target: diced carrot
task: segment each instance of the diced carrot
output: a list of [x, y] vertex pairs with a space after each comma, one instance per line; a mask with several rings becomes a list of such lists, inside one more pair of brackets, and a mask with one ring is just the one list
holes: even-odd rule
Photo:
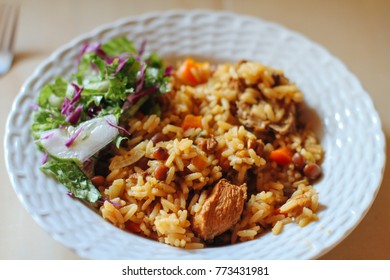
[[271, 152], [269, 158], [274, 161], [278, 164], [283, 165], [287, 165], [292, 162], [292, 158], [293, 154], [291, 150], [289, 148], [285, 147], [281, 147], [281, 148], [274, 150]]
[[187, 58], [179, 68], [177, 74], [178, 76], [182, 81], [183, 82], [190, 85], [196, 85], [197, 83], [197, 81], [194, 75], [193, 74], [192, 69], [196, 69], [196, 65], [194, 60], [190, 58]]
[[208, 63], [207, 62], [203, 63], [196, 62], [191, 58], [187, 58], [181, 65], [177, 71], [177, 75], [181, 82], [187, 85], [195, 86], [205, 82], [207, 81], [210, 73], [209, 68], [210, 68]]
[[187, 114], [189, 115], [186, 115], [181, 126], [184, 131], [190, 128], [202, 128], [202, 116], [195, 116], [191, 114]]
[[140, 226], [136, 223], [129, 221], [126, 224], [126, 228], [132, 232], [137, 233], [139, 233], [141, 231]]
[[191, 160], [191, 162], [198, 170], [202, 170], [207, 167], [208, 163], [206, 159], [202, 156], [198, 156], [200, 155], [196, 156]]

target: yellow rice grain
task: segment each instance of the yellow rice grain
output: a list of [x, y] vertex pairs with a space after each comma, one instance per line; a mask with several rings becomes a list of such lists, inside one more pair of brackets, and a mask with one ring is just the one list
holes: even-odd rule
[[242, 230], [237, 232], [237, 235], [240, 237], [245, 237], [249, 238], [247, 237], [254, 238], [256, 235], [258, 233], [254, 230], [250, 230], [250, 229], [248, 230]]
[[273, 227], [272, 229], [272, 233], [275, 235], [276, 235], [280, 234], [283, 229], [284, 224], [282, 223], [284, 222], [278, 221], [277, 221]]

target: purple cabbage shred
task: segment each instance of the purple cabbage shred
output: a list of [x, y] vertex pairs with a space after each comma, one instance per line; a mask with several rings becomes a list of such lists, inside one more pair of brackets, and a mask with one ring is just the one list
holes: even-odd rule
[[75, 140], [80, 134], [83, 129], [81, 128], [83, 127], [80, 128], [65, 142], [65, 146], [69, 148], [73, 143]]
[[69, 98], [65, 97], [62, 105], [61, 112], [65, 117], [66, 115], [66, 121], [70, 122], [71, 124], [75, 124], [79, 121], [83, 109], [82, 105], [80, 105], [75, 108], [74, 105], [80, 100], [82, 91], [83, 91], [83, 87], [79, 87], [79, 86], [73, 83], [71, 84], [74, 88], [74, 94], [72, 99], [70, 100]]
[[76, 124], [79, 120], [80, 119], [83, 108], [82, 104], [75, 108], [77, 109], [74, 109], [71, 107], [73, 110], [68, 114], [65, 120], [68, 122], [70, 122], [72, 124]]
[[135, 94], [130, 94], [127, 98], [127, 100], [126, 100], [128, 104], [126, 104], [131, 106], [135, 104], [141, 97], [145, 96], [150, 95], [158, 91], [159, 89], [160, 88], [153, 86], [155, 87], [149, 87], [151, 88], [144, 89], [138, 92], [133, 93]]
[[173, 68], [172, 67], [170, 64], [169, 66], [167, 66], [164, 73], [164, 77], [170, 76]]
[[83, 92], [83, 87], [79, 87], [77, 84], [73, 83], [70, 84], [74, 87], [74, 94], [72, 100], [70, 102], [71, 106], [72, 105], [77, 102], [80, 101], [81, 95], [82, 90]]
[[44, 140], [52, 138], [54, 135], [54, 133], [50, 133], [40, 138], [42, 140]]
[[135, 93], [136, 93], [140, 92], [143, 86], [144, 82], [145, 72], [146, 68], [146, 64], [144, 62], [141, 66], [141, 67], [137, 81], [137, 84]]
[[102, 204], [106, 201], [112, 204], [113, 206], [117, 206], [117, 207], [121, 206], [121, 204], [116, 202], [114, 202], [107, 198], [103, 198], [98, 201], [98, 202]]
[[116, 128], [122, 132], [126, 135], [130, 136], [131, 134], [124, 128], [115, 124], [109, 120], [107, 119], [106, 118], [106, 122], [111, 126]]
[[[94, 53], [103, 59], [106, 63], [111, 65], [115, 60], [116, 59], [118, 59], [118, 65], [116, 70], [114, 74], [115, 75], [122, 69], [130, 57], [134, 57], [138, 62], [140, 59], [140, 55], [139, 53], [136, 57], [135, 55], [129, 52], [123, 53], [117, 56], [111, 57], [109, 57], [101, 47], [101, 43], [86, 44], [88, 43], [84, 44], [78, 56], [78, 63], [80, 63], [81, 59], [84, 54], [88, 52], [92, 52]], [[147, 42], [143, 43], [141, 46], [140, 51], [143, 52], [145, 47], [144, 44]]]
[[[132, 54], [128, 53], [124, 53], [120, 55], [113, 58], [112, 60], [116, 59], [117, 57], [118, 61], [118, 65], [116, 70], [114, 74], [116, 75], [117, 73], [121, 71], [121, 70], [125, 65], [127, 62], [129, 58]], [[110, 65], [112, 63], [111, 61]]]
[[65, 116], [69, 115], [72, 109], [71, 102], [67, 97], [65, 97], [62, 105], [61, 114], [65, 115]]
[[44, 153], [43, 158], [42, 156], [41, 163], [42, 165], [46, 163], [48, 159], [48, 154], [46, 153]]
[[143, 54], [145, 51], [145, 49], [147, 41], [145, 40], [144, 39], [141, 43], [140, 47], [138, 51], [138, 58], [140, 58]]
[[67, 194], [69, 197], [74, 198], [75, 198], [74, 194], [72, 192], [68, 191]]

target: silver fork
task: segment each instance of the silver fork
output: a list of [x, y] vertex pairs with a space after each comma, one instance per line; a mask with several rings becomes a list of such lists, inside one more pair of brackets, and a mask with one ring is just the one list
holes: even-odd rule
[[4, 75], [10, 69], [13, 62], [14, 54], [14, 46], [15, 36], [18, 19], [20, 6], [18, 4], [3, 3], [5, 4], [0, 4], [0, 76]]

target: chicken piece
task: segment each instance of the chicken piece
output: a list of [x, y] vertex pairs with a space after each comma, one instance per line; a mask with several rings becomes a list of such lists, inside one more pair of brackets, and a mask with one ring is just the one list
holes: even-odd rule
[[215, 237], [225, 232], [238, 222], [243, 211], [245, 202], [247, 197], [247, 187], [245, 183], [240, 186], [234, 185], [225, 179], [221, 179], [213, 188], [211, 192], [206, 199], [200, 211], [193, 216], [193, 231], [205, 240], [211, 240]]

